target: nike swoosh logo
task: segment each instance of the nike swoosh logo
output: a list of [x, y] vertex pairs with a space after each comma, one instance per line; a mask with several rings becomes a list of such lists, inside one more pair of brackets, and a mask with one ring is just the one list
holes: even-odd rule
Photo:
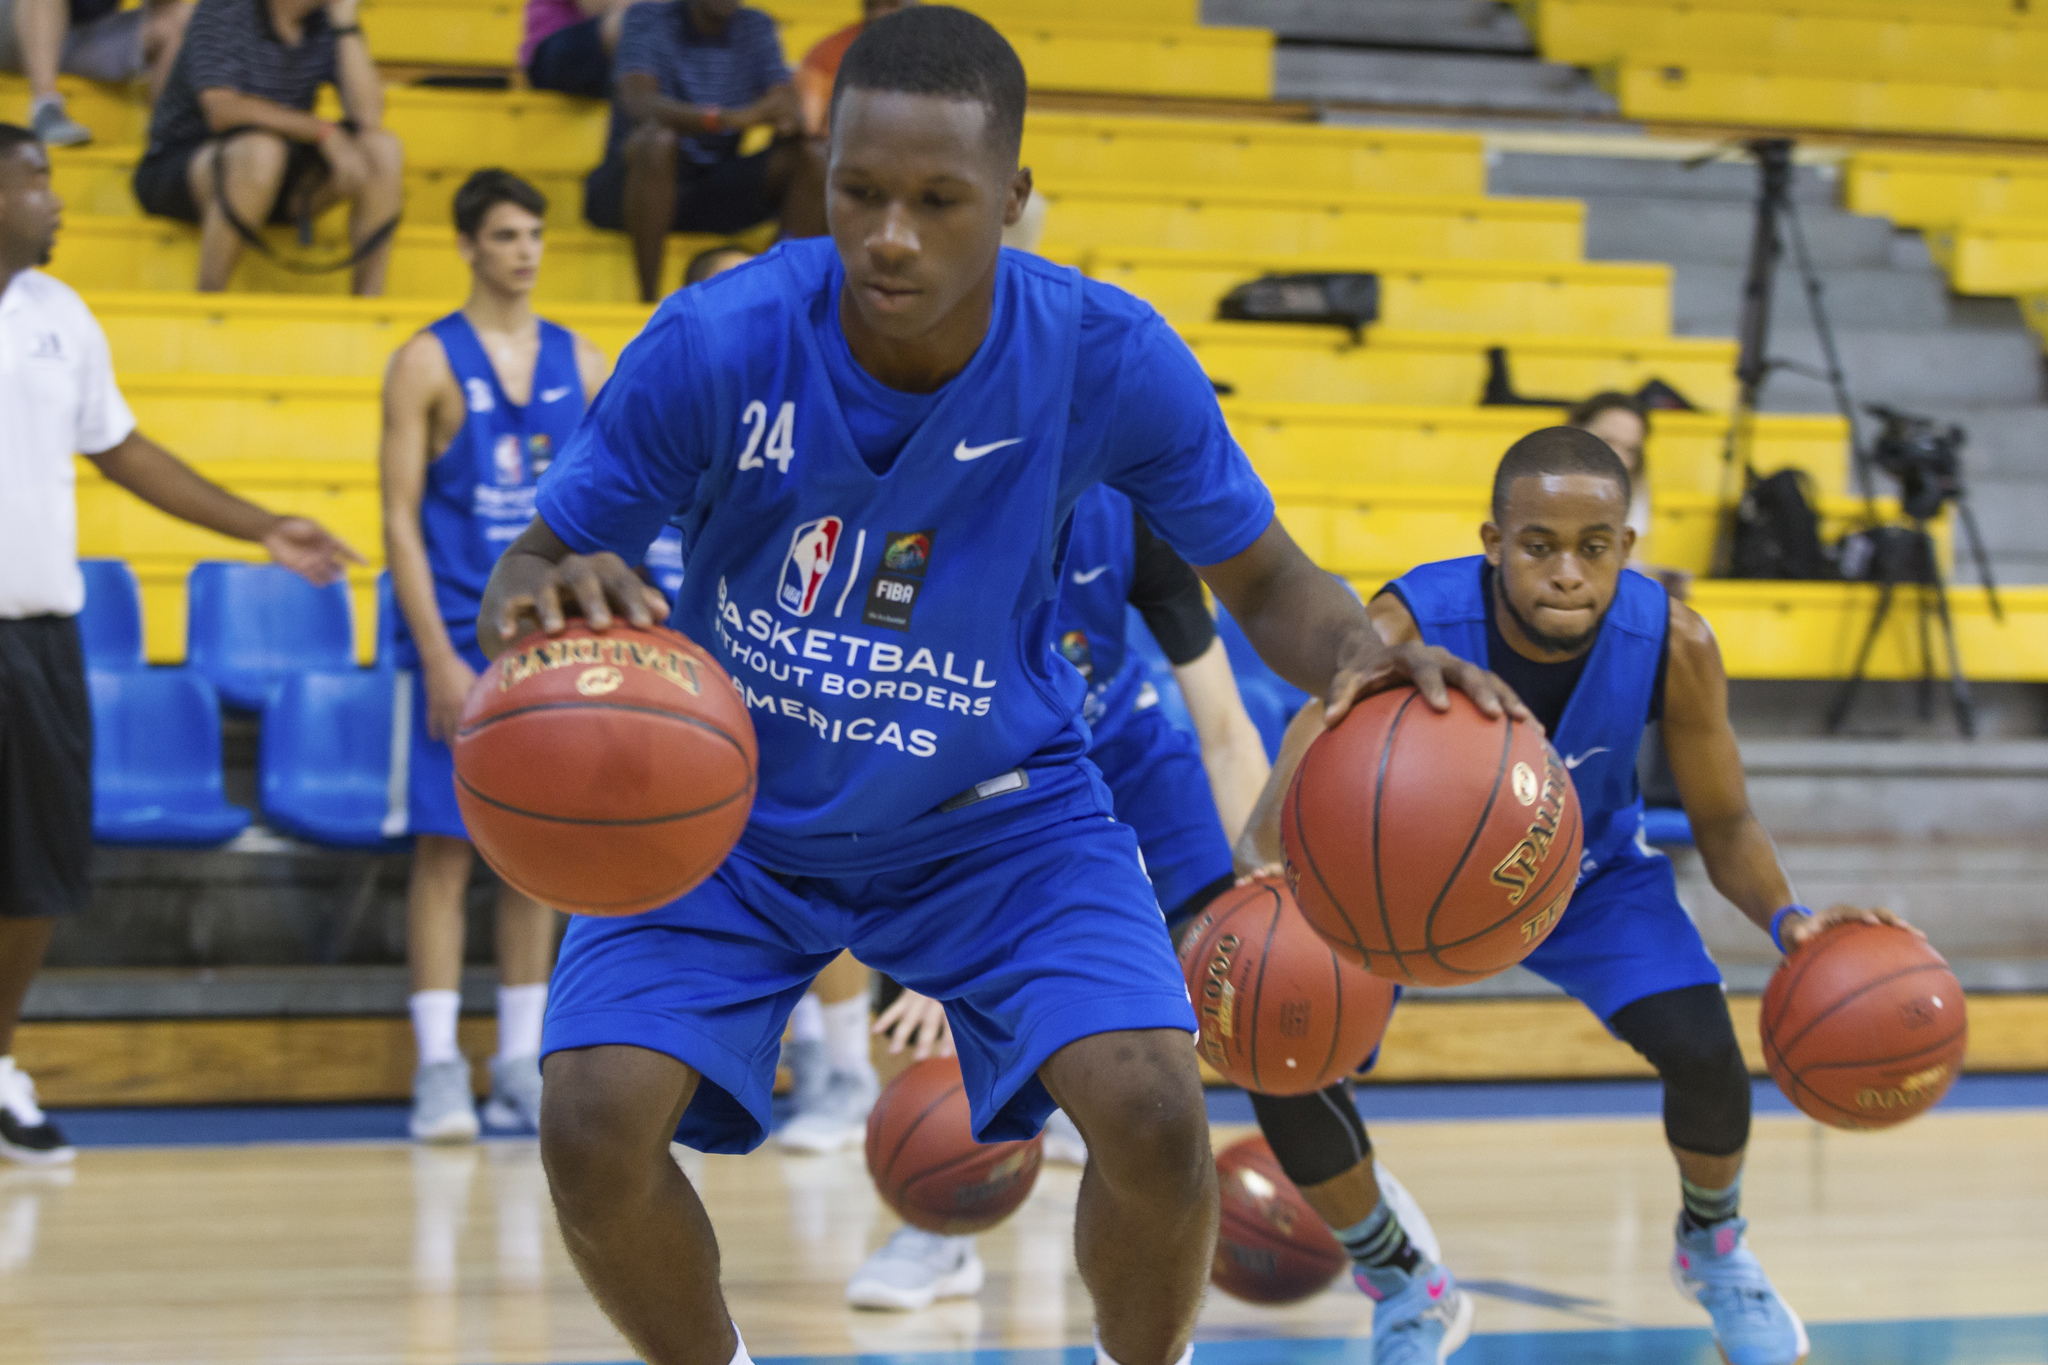
[[1610, 751], [1606, 746], [1598, 746], [1581, 754], [1566, 756], [1563, 761], [1567, 770], [1574, 770], [1585, 761], [1598, 754]]
[[1002, 448], [1020, 443], [1024, 438], [1012, 438], [980, 446], [970, 446], [963, 440], [958, 443], [953, 454], [957, 461], [966, 462], [973, 461]]
[[1074, 583], [1078, 585], [1084, 585], [1092, 582], [1106, 572], [1109, 566], [1104, 565], [1088, 571], [1075, 571], [1071, 576]]
[[543, 403], [553, 403], [564, 397], [571, 392], [572, 386], [565, 385], [557, 388], [545, 390], [541, 393], [540, 398]]

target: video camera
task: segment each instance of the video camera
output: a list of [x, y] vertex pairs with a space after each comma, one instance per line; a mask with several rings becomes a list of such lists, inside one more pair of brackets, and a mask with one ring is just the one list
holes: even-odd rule
[[1949, 502], [1960, 500], [1964, 493], [1960, 454], [1967, 436], [1962, 427], [1877, 404], [1867, 404], [1865, 409], [1884, 424], [1869, 453], [1874, 464], [1899, 482], [1902, 509], [1915, 522], [1934, 519]]

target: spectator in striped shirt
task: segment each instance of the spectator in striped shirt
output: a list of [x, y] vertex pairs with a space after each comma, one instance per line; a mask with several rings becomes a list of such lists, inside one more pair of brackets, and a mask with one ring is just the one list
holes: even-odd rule
[[[371, 297], [383, 293], [393, 227], [402, 199], [402, 146], [382, 125], [384, 92], [357, 16], [357, 0], [198, 0], [152, 120], [148, 148], [134, 175], [134, 191], [145, 212], [201, 225], [198, 290], [224, 291], [246, 241], [263, 249], [255, 231], [266, 223], [305, 223], [337, 203], [348, 202], [354, 294]], [[320, 85], [335, 84], [346, 118], [331, 123], [311, 114]]]
[[[800, 107], [772, 18], [735, 0], [649, 0], [627, 9], [614, 67], [614, 92], [607, 155], [586, 182], [586, 217], [594, 226], [631, 233], [641, 297], [650, 303], [659, 296], [666, 235], [672, 231], [730, 234], [777, 217], [784, 237], [817, 236], [825, 233], [823, 158], [802, 134]], [[772, 129], [774, 140], [766, 149], [741, 156], [741, 135], [756, 126]]]

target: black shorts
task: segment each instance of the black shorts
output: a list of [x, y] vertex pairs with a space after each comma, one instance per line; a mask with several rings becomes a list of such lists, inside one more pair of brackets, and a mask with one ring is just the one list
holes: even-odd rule
[[90, 701], [77, 626], [73, 617], [42, 616], [0, 620], [0, 918], [45, 918], [82, 910], [89, 899], [92, 843], [92, 731]]
[[550, 35], [536, 45], [527, 66], [528, 81], [532, 88], [594, 98], [605, 98], [609, 94], [611, 82], [611, 59], [604, 46], [600, 32], [600, 20], [592, 18], [568, 26]]
[[[148, 152], [136, 168], [132, 184], [137, 201], [147, 214], [193, 223], [201, 221], [200, 207], [191, 194], [189, 165], [201, 148], [221, 139]], [[315, 144], [288, 142], [288, 159], [281, 187], [266, 219], [271, 225], [292, 223], [291, 208], [300, 191], [326, 177], [327, 162]]]
[[[735, 234], [774, 217], [777, 207], [769, 198], [766, 169], [772, 150], [706, 165], [680, 159], [671, 227], [673, 231], [712, 234]], [[585, 217], [595, 228], [623, 231], [623, 198], [626, 170], [623, 157], [606, 160], [587, 177]]]

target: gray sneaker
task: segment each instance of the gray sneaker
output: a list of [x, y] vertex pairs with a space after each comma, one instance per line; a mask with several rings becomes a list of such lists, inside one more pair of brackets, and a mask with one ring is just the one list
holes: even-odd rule
[[40, 141], [51, 147], [66, 147], [86, 144], [92, 141], [92, 131], [68, 116], [64, 102], [61, 98], [36, 107], [31, 120], [32, 130]]
[[826, 1044], [821, 1040], [793, 1040], [783, 1049], [783, 1060], [791, 1072], [793, 1105], [798, 1114], [814, 1108], [821, 1098], [832, 1073]]
[[459, 1060], [422, 1066], [415, 1072], [414, 1103], [410, 1124], [411, 1135], [415, 1140], [438, 1143], [458, 1143], [475, 1141], [479, 1133], [478, 1119], [471, 1092], [471, 1074], [468, 1062]]
[[491, 1063], [492, 1092], [482, 1111], [483, 1124], [494, 1130], [519, 1130], [538, 1131], [542, 1085], [540, 1059], [538, 1054], [512, 1058], [494, 1058]]
[[834, 1153], [863, 1139], [866, 1121], [879, 1092], [879, 1082], [872, 1072], [863, 1076], [834, 1071], [812, 1104], [806, 1107], [800, 1102], [796, 1114], [776, 1134], [779, 1144], [790, 1150], [815, 1154]]
[[846, 1296], [851, 1307], [875, 1310], [914, 1311], [928, 1307], [935, 1299], [973, 1296], [982, 1288], [985, 1273], [971, 1236], [946, 1237], [906, 1225], [868, 1259], [849, 1281]]

